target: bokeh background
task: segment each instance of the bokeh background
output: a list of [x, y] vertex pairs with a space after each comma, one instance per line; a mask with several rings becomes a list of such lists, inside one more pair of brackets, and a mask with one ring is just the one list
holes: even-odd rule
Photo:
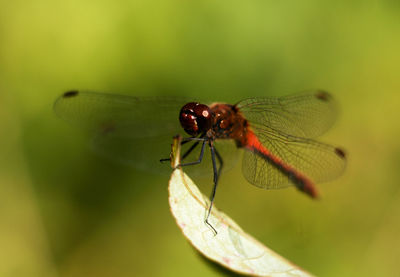
[[[246, 230], [271, 248], [300, 266], [319, 276], [397, 276], [400, 251], [400, 123], [400, 2], [391, 0], [341, 1], [181, 1], [177, 0], [83, 1], [18, 0], [0, 2], [0, 276], [217, 276], [221, 274], [202, 260], [185, 240], [169, 212], [167, 188], [168, 176], [159, 176], [121, 166], [92, 154], [88, 149], [86, 135], [57, 118], [52, 111], [53, 100], [68, 89], [83, 89], [140, 96], [151, 95], [182, 95], [234, 102], [246, 97], [284, 95], [312, 88], [322, 88], [332, 92], [341, 104], [340, 118], [334, 128], [322, 140], [345, 147], [349, 158], [347, 170], [339, 180], [318, 186], [324, 195], [320, 201], [313, 201], [293, 189], [265, 191], [249, 185], [242, 176], [239, 167], [222, 176], [215, 203]], [[201, 186], [207, 194], [210, 186]]]

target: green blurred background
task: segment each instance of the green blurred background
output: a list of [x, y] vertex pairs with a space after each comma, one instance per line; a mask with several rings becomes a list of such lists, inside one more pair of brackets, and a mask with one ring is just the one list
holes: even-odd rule
[[[323, 194], [322, 201], [313, 201], [293, 189], [265, 191], [248, 184], [242, 176], [239, 167], [223, 176], [217, 194], [217, 205], [234, 219], [247, 231], [274, 250], [318, 276], [397, 276], [400, 251], [400, 142], [400, 3], [394, 0], [378, 1], [178, 1], [98, 1], [2, 0], [0, 7], [0, 276], [219, 276], [218, 272], [203, 262], [183, 237], [169, 212], [167, 188], [168, 177], [157, 176], [118, 165], [100, 158], [89, 151], [85, 134], [57, 118], [52, 111], [52, 103], [60, 93], [74, 88], [133, 95], [182, 95], [234, 102], [246, 97], [290, 94], [312, 88], [322, 88], [332, 92], [342, 104], [338, 123], [322, 140], [343, 146], [349, 153], [348, 166], [343, 178], [319, 187]], [[201, 186], [208, 194], [209, 186]]]

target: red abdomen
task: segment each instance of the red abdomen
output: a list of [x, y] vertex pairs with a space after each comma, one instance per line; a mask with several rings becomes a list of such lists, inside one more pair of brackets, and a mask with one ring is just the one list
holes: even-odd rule
[[268, 163], [272, 166], [279, 170], [283, 174], [287, 176], [290, 181], [300, 190], [306, 193], [314, 198], [318, 198], [318, 193], [313, 182], [306, 176], [302, 173], [297, 170], [289, 164], [288, 164], [279, 157], [270, 152], [259, 140], [255, 134], [247, 127], [246, 138], [246, 143], [243, 147], [248, 150], [253, 152], [258, 155], [262, 158]]

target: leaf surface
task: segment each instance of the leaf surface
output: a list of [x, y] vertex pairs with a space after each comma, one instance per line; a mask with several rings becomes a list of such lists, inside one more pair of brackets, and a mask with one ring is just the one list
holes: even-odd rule
[[[172, 173], [169, 183], [169, 200], [171, 211], [184, 235], [195, 248], [207, 258], [237, 273], [256, 276], [313, 276], [279, 255], [242, 230], [233, 220], [213, 206], [209, 221], [218, 232], [216, 236], [212, 231], [204, 222], [209, 202], [208, 198], [202, 194], [190, 178], [178, 167]], [[179, 138], [175, 138], [171, 155], [171, 163], [174, 168], [179, 164], [180, 150], [180, 146]]]

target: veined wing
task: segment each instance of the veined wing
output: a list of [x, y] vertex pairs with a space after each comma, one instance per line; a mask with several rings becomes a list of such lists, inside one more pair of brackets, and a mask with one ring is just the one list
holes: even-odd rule
[[[168, 163], [160, 164], [160, 159], [169, 157], [172, 138], [178, 134], [185, 135], [179, 121], [179, 111], [184, 104], [194, 101], [193, 99], [169, 97], [154, 97], [140, 98], [129, 96], [82, 91], [71, 91], [63, 94], [55, 101], [54, 108], [57, 115], [69, 122], [90, 132], [92, 136], [92, 148], [97, 153], [120, 163], [133, 166], [139, 169], [155, 172], [170, 172], [170, 167]], [[232, 142], [221, 142], [216, 143], [217, 147], [227, 159], [224, 165], [224, 169], [231, 168], [237, 159], [238, 151]], [[198, 175], [212, 174], [209, 151], [208, 146], [204, 156], [204, 162], [199, 165], [188, 168], [188, 172]], [[200, 149], [199, 145], [187, 159], [193, 161], [198, 158]], [[183, 151], [191, 146], [187, 144], [182, 146]]]
[[67, 121], [96, 134], [96, 136], [104, 134], [121, 137], [129, 137], [133, 138], [152, 137], [160, 135], [175, 135], [182, 131], [179, 122], [179, 112], [181, 108], [188, 100], [184, 98], [158, 97], [153, 97], [141, 98], [129, 96], [110, 94], [82, 91], [71, 91], [63, 94], [55, 101], [54, 108], [56, 114]]
[[314, 138], [319, 136], [328, 130], [333, 124], [336, 118], [337, 110], [337, 106], [332, 95], [323, 91], [313, 91], [307, 93], [299, 94], [277, 98], [268, 97], [252, 98], [244, 100], [238, 103], [237, 106], [249, 122], [253, 122], [265, 126], [274, 131], [289, 135], [308, 138]]
[[[321, 182], [329, 181], [334, 179], [341, 175], [344, 170], [346, 163], [346, 156], [344, 151], [339, 148], [310, 139], [297, 137], [280, 133], [254, 123], [250, 126], [261, 143], [272, 155], [281, 161], [286, 166], [292, 169], [316, 183]], [[275, 163], [273, 159], [268, 158], [264, 158], [260, 155], [253, 152], [245, 151], [242, 168], [244, 176], [248, 181], [256, 186], [267, 189], [283, 188], [288, 186], [294, 184], [294, 175], [280, 164]]]
[[[93, 138], [92, 146], [93, 150], [101, 155], [123, 164], [137, 168], [137, 169], [149, 171], [154, 173], [171, 174], [171, 168], [169, 162], [160, 163], [160, 159], [169, 157], [171, 148], [172, 136], [168, 135], [158, 136], [153, 137], [135, 138], [105, 134]], [[235, 165], [241, 152], [237, 148], [233, 141], [228, 140], [226, 141], [216, 141], [215, 146], [224, 159], [224, 164], [223, 171], [228, 170]], [[192, 176], [198, 176], [211, 177], [213, 172], [212, 167], [210, 149], [206, 144], [202, 162], [194, 166], [186, 166], [184, 171]], [[201, 144], [199, 144], [183, 162], [190, 162], [195, 161], [200, 157]], [[193, 143], [182, 144], [182, 155], [191, 147]]]
[[133, 166], [140, 169], [149, 169], [154, 172], [170, 171], [169, 163], [161, 165], [159, 160], [169, 156], [171, 140], [174, 135], [184, 134], [179, 122], [179, 110], [189, 100], [184, 98], [158, 97], [137, 98], [137, 97], [83, 91], [71, 91], [63, 94], [55, 101], [54, 108], [57, 115], [69, 122], [90, 132], [92, 137], [91, 145], [94, 151], [115, 161]]

